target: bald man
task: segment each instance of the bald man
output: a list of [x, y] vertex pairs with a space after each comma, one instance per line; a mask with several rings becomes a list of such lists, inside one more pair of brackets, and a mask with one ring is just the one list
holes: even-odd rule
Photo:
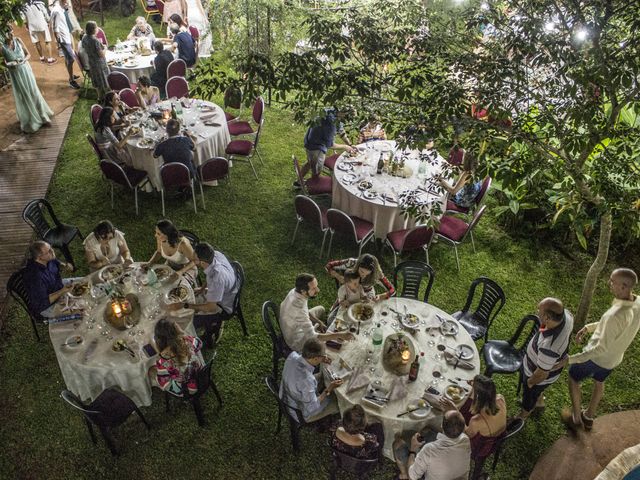
[[[581, 343], [587, 333], [593, 333], [588, 343], [581, 352], [569, 357], [569, 387], [572, 404], [572, 411], [562, 411], [562, 421], [574, 432], [583, 427], [587, 430], [591, 430], [598, 405], [604, 393], [604, 382], [614, 368], [622, 362], [624, 354], [640, 328], [640, 297], [633, 294], [633, 289], [638, 283], [638, 276], [632, 269], [620, 268], [613, 271], [609, 279], [610, 291], [615, 297], [611, 306], [603, 315], [599, 321], [585, 325], [575, 336], [576, 343]], [[581, 395], [580, 382], [591, 377], [594, 381], [592, 395], [587, 409], [583, 411], [581, 407]]]
[[539, 302], [538, 311], [541, 327], [528, 344], [525, 357], [523, 361], [523, 392], [522, 409], [519, 415], [521, 419], [527, 419], [534, 409], [542, 410], [544, 406], [544, 390], [558, 379], [564, 367], [567, 363], [570, 338], [573, 328], [573, 318], [571, 314], [559, 299], [548, 297]]

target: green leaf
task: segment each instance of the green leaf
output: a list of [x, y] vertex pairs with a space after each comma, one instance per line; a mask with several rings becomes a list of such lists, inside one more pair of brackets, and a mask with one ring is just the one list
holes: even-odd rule
[[513, 199], [509, 201], [509, 208], [515, 216], [516, 215], [517, 215], [520, 208], [520, 203], [516, 200]]
[[587, 241], [585, 237], [584, 233], [582, 229], [582, 226], [576, 226], [575, 229], [576, 236], [579, 242], [579, 243], [584, 250], [587, 250]]

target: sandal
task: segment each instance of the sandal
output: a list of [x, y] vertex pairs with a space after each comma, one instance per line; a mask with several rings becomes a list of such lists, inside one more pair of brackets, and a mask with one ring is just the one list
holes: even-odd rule
[[581, 410], [581, 417], [582, 423], [585, 429], [585, 430], [589, 431], [592, 430], [593, 426], [594, 419], [586, 417], [585, 412], [585, 410]]

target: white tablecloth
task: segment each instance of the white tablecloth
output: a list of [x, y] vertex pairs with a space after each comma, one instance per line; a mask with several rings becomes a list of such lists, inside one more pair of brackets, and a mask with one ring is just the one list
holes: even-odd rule
[[154, 65], [154, 60], [156, 56], [155, 51], [151, 48], [151, 55], [141, 55], [133, 50], [133, 42], [127, 41], [118, 45], [120, 51], [105, 50], [105, 58], [111, 71], [118, 71], [124, 73], [131, 83], [137, 83], [139, 78], [142, 76], [150, 77], [155, 70]]
[[[197, 100], [184, 100], [191, 103], [191, 108], [183, 108], [183, 125], [196, 136], [196, 148], [194, 154], [194, 163], [197, 167], [209, 159], [216, 156], [225, 156], [225, 150], [227, 145], [231, 140], [225, 117], [222, 108], [210, 102]], [[161, 187], [160, 168], [164, 162], [162, 157], [153, 158], [154, 147], [138, 147], [141, 136], [132, 136], [128, 141], [126, 147], [130, 155], [133, 167], [147, 172], [153, 186], [157, 189]], [[166, 134], [165, 128], [156, 123], [158, 129], [154, 131], [145, 128], [145, 136], [159, 142]], [[219, 124], [216, 126], [208, 126], [203, 123], [202, 116], [213, 122]], [[171, 101], [165, 101], [156, 105], [160, 107], [171, 108]]]
[[[349, 376], [335, 391], [341, 413], [358, 403], [366, 410], [369, 422], [380, 421], [383, 425], [385, 436], [384, 455], [393, 460], [392, 445], [396, 433], [407, 431], [417, 431], [427, 426], [440, 426], [442, 417], [441, 412], [432, 409], [426, 419], [416, 420], [407, 415], [396, 417], [400, 413], [407, 411], [408, 404], [421, 398], [426, 388], [432, 385], [434, 368], [441, 372], [442, 376], [435, 388], [442, 392], [453, 382], [446, 380], [455, 378], [470, 379], [480, 372], [480, 360], [476, 346], [467, 331], [460, 325], [456, 336], [432, 336], [425, 331], [428, 327], [441, 325], [436, 315], [458, 323], [450, 315], [434, 306], [417, 300], [395, 297], [375, 305], [373, 320], [361, 323], [360, 332], [353, 341], [344, 343], [339, 352], [327, 348], [327, 353], [337, 366], [339, 356], [343, 358], [351, 367], [366, 366], [365, 370], [372, 382], [379, 374], [383, 386], [389, 387], [398, 376], [385, 370], [379, 360], [375, 374], [367, 370], [372, 365], [366, 365], [367, 351], [371, 350], [372, 342], [371, 331], [376, 324], [380, 323], [385, 338], [399, 330], [395, 316], [388, 308], [403, 312], [406, 305], [408, 312], [416, 315], [423, 321], [415, 335], [408, 335], [413, 342], [417, 352], [425, 352], [417, 380], [407, 384], [407, 398], [390, 401], [385, 407], [375, 407], [361, 400], [368, 389], [364, 387], [348, 393], [346, 392]], [[459, 367], [455, 369], [443, 360], [436, 360], [437, 346], [440, 342], [452, 348], [464, 343], [473, 349], [474, 355], [470, 361], [474, 366], [474, 370], [466, 370]], [[337, 316], [346, 318], [346, 311], [340, 311]], [[385, 317], [380, 313], [385, 310], [389, 312]], [[433, 346], [428, 345], [430, 340], [434, 342]], [[466, 387], [465, 382], [460, 383]]]
[[[152, 303], [157, 301], [152, 294], [155, 289], [164, 303], [165, 294], [176, 285], [169, 284], [152, 288], [146, 286], [138, 296], [143, 313], [138, 324], [131, 330], [144, 332], [131, 336], [129, 331], [120, 331], [110, 325], [110, 335], [103, 335], [103, 314], [109, 300], [104, 298], [81, 320], [50, 324], [49, 331], [53, 346], [67, 389], [84, 400], [94, 400], [104, 389], [117, 386], [139, 406], [151, 406], [151, 384], [147, 373], [155, 363], [157, 356], [150, 358], [141, 350], [144, 345], [152, 343], [154, 327], [157, 319], [152, 319], [145, 315]], [[187, 315], [171, 317], [189, 334], [196, 335], [192, 324], [193, 312], [182, 310]], [[132, 357], [125, 351], [112, 351], [112, 344], [119, 339], [124, 339], [136, 355]], [[61, 346], [77, 335], [82, 336], [83, 342], [76, 346]], [[94, 340], [98, 342], [92, 354], [86, 355], [87, 350]], [[90, 329], [87, 319], [94, 319], [95, 323]], [[192, 292], [190, 294], [190, 302], [194, 301]]]
[[[332, 207], [341, 210], [349, 215], [356, 216], [373, 223], [375, 237], [382, 239], [390, 232], [415, 226], [415, 219], [404, 217], [398, 204], [383, 200], [381, 196], [371, 199], [365, 198], [362, 191], [358, 187], [359, 180], [349, 184], [345, 184], [345, 175], [352, 174], [362, 179], [371, 181], [373, 185], [371, 191], [389, 194], [397, 201], [399, 193], [419, 187], [424, 187], [428, 179], [441, 172], [443, 165], [447, 162], [438, 154], [433, 166], [427, 162], [425, 178], [418, 178], [418, 171], [420, 163], [418, 151], [410, 151], [405, 165], [411, 169], [412, 173], [410, 177], [406, 178], [394, 176], [384, 173], [380, 175], [376, 174], [376, 169], [381, 150], [391, 150], [395, 148], [395, 141], [376, 141], [357, 146], [361, 152], [356, 158], [349, 158], [346, 153], [340, 156], [336, 164], [333, 175]], [[439, 203], [443, 213], [446, 206], [446, 196], [423, 193], [428, 209], [430, 204]], [[349, 162], [364, 162], [363, 166], [353, 165], [353, 171], [344, 171], [340, 169], [345, 160]]]

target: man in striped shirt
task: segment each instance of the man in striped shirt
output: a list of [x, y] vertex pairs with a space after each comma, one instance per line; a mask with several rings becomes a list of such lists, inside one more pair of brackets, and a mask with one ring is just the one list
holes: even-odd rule
[[573, 326], [573, 318], [570, 312], [565, 309], [561, 301], [555, 298], [545, 298], [538, 305], [538, 313], [541, 325], [539, 330], [528, 344], [523, 364], [523, 392], [522, 409], [519, 416], [525, 420], [534, 409], [544, 407], [544, 397], [543, 392], [546, 388], [557, 380], [568, 359], [568, 348]]

